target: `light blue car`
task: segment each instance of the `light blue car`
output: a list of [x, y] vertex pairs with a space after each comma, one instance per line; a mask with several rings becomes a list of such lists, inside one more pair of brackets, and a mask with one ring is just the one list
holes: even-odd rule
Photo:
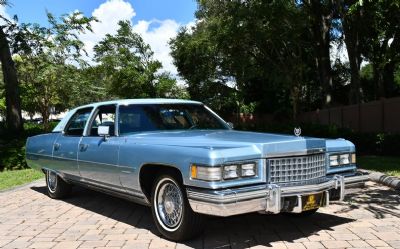
[[327, 206], [331, 200], [343, 200], [346, 186], [367, 181], [368, 176], [356, 174], [355, 145], [344, 139], [330, 140], [288, 135], [236, 131], [226, 122], [202, 103], [194, 101], [167, 99], [134, 99], [96, 103], [79, 107], [69, 112], [51, 133], [30, 137], [26, 145], [26, 158], [29, 166], [45, 172], [48, 193], [51, 198], [62, 198], [68, 194], [72, 185], [80, 185], [150, 206], [157, 228], [166, 238], [177, 241], [189, 239], [201, 232], [204, 215], [229, 216], [252, 212], [269, 213], [291, 212], [299, 215], [312, 214], [320, 207]]

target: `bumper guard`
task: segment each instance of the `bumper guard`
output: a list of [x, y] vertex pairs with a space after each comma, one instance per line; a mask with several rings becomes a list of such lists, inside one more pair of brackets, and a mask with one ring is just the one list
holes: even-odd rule
[[339, 196], [339, 200], [343, 200], [345, 193], [345, 188], [358, 184], [363, 183], [369, 179], [368, 175], [358, 175], [346, 177], [340, 175], [336, 175], [323, 183], [297, 186], [281, 186], [274, 184], [259, 185], [255, 186], [232, 189], [216, 190], [201, 189], [187, 188], [187, 194], [190, 205], [194, 212], [210, 215], [219, 216], [229, 216], [253, 212], [280, 213], [283, 209], [285, 197], [293, 197], [297, 198], [296, 204], [290, 212], [298, 213], [302, 212], [302, 196], [320, 193], [324, 194], [324, 200], [320, 206], [328, 206], [331, 199], [330, 191], [335, 190]]

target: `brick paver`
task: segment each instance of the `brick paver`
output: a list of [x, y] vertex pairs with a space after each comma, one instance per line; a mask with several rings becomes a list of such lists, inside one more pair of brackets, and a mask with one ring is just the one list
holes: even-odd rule
[[153, 223], [149, 208], [93, 191], [75, 187], [71, 196], [64, 200], [52, 200], [45, 193], [44, 181], [39, 181], [25, 187], [0, 193], [0, 248], [174, 248], [178, 249], [191, 248], [264, 248], [268, 247], [279, 248], [400, 248], [400, 200], [399, 193], [369, 181], [364, 189], [350, 189], [347, 199], [343, 202], [337, 202], [326, 208], [322, 208], [316, 215], [301, 218], [283, 215], [272, 215], [250, 214], [226, 218], [209, 217], [204, 234], [193, 240], [182, 243], [175, 243], [161, 238]]

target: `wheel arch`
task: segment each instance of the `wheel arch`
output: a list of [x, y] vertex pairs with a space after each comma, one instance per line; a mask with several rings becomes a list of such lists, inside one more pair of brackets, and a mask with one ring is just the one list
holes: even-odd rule
[[149, 164], [144, 164], [140, 167], [139, 174], [139, 184], [141, 191], [146, 197], [149, 202], [150, 202], [151, 198], [151, 192], [153, 184], [157, 177], [161, 174], [167, 174], [176, 177], [176, 179], [179, 183], [183, 185], [183, 175], [180, 169], [174, 165], [163, 164], [151, 163], [147, 163]]

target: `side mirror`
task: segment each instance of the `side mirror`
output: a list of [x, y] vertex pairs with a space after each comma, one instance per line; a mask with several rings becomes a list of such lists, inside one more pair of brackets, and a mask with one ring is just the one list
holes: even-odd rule
[[227, 122], [227, 125], [232, 129], [234, 129], [234, 124], [231, 122]]
[[103, 136], [105, 140], [110, 134], [109, 127], [110, 126], [99, 126], [98, 129], [98, 134], [99, 136]]

